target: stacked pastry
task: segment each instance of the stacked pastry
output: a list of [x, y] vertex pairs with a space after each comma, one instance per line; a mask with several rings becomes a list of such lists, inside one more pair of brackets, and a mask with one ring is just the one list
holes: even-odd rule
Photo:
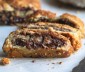
[[[15, 20], [9, 20], [9, 25], [15, 25], [19, 26], [19, 29], [10, 33], [8, 37], [6, 39], [3, 46], [3, 50], [7, 55], [9, 57], [67, 57], [74, 53], [75, 51], [79, 50], [79, 49], [81, 46], [81, 40], [84, 36], [84, 25], [82, 21], [77, 17], [73, 15], [69, 14], [66, 13], [58, 17], [56, 17], [56, 14], [48, 11], [42, 10], [37, 10], [32, 13], [33, 14], [27, 15], [25, 16], [20, 19], [19, 21], [13, 22], [11, 22]], [[9, 2], [8, 2], [8, 3], [12, 4]], [[22, 1], [24, 0], [19, 0]]]

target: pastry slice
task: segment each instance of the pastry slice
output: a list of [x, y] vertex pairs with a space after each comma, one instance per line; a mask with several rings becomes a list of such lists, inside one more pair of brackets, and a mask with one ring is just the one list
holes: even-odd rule
[[0, 0], [0, 12], [6, 12], [3, 14], [8, 13], [10, 12], [14, 14], [14, 12], [16, 16], [25, 17], [23, 16], [29, 15], [36, 11], [36, 10], [40, 9], [40, 1], [38, 0], [31, 0], [33, 1], [29, 0]]
[[19, 21], [23, 21], [21, 20], [25, 18], [24, 17], [28, 16], [34, 13], [35, 11], [40, 9], [41, 8], [40, 5], [40, 0], [0, 0], [0, 24], [4, 25], [2, 24], [9, 25], [14, 22]]
[[84, 23], [81, 21], [82, 20], [77, 17], [73, 15], [66, 13], [62, 15], [57, 19], [57, 23], [64, 24], [68, 25], [81, 31], [82, 38], [83, 38], [85, 33], [84, 32]]
[[3, 50], [7, 55], [9, 57], [15, 57], [13, 58], [20, 57], [64, 57], [62, 58], [70, 56], [73, 52], [74, 51], [72, 46], [71, 45], [70, 40], [65, 37], [57, 33], [53, 32], [49, 30], [45, 31], [46, 30], [42, 31], [44, 30], [33, 30], [29, 29], [25, 28], [27, 29], [22, 29], [15, 31], [11, 33], [10, 34], [5, 41], [4, 45], [3, 46]]
[[70, 40], [73, 47], [75, 51], [78, 50], [81, 46], [81, 38], [80, 40], [81, 35], [80, 31], [67, 25], [57, 24], [59, 23], [49, 23], [37, 22], [39, 23], [34, 23], [27, 25], [29, 24], [25, 25], [27, 24], [24, 25], [24, 23], [21, 27], [21, 28], [25, 28], [37, 30], [39, 29], [40, 30], [46, 30], [51, 29], [51, 30], [60, 34], [61, 34], [66, 37]]
[[56, 18], [56, 13], [53, 13], [49, 11], [42, 10], [38, 10], [33, 14], [31, 15], [26, 17], [27, 22], [26, 20], [26, 22], [30, 23], [43, 22], [51, 22], [55, 20]]
[[[56, 14], [49, 11], [45, 11], [45, 10], [37, 10], [33, 12], [32, 14], [29, 15], [27, 15], [26, 16], [24, 15], [24, 17], [19, 16], [15, 15], [15, 12], [12, 13], [12, 12], [9, 11], [7, 14], [6, 12], [1, 12], [1, 19], [0, 19], [0, 24], [3, 24], [3, 25], [16, 25], [19, 24], [19, 25], [22, 25], [24, 23], [25, 24], [25, 23], [36, 23], [36, 22], [49, 22], [49, 21], [51, 22], [52, 21], [55, 20], [56, 17]], [[21, 14], [19, 13], [19, 14]], [[52, 20], [50, 21], [50, 20]], [[4, 16], [3, 15], [4, 15]]]

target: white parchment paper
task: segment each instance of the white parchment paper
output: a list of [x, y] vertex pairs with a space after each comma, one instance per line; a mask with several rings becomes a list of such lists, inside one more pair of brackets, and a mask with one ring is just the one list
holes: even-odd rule
[[[82, 46], [80, 50], [79, 51], [75, 53], [71, 56], [67, 58], [57, 58], [45, 59], [41, 58], [41, 59], [36, 58], [38, 59], [29, 58], [25, 58], [11, 59], [11, 63], [9, 65], [3, 66], [0, 65], [0, 72], [71, 72], [72, 69], [79, 64], [79, 63], [85, 56], [85, 44], [84, 46], [85, 42], [85, 38], [83, 41], [82, 39]], [[85, 11], [83, 10], [73, 9], [69, 9], [61, 7], [56, 6], [58, 5], [54, 6], [54, 5], [50, 3], [50, 0], [41, 0], [42, 5], [42, 9], [49, 10], [53, 12], [57, 13], [57, 15], [60, 15], [64, 13], [70, 13], [75, 15], [79, 17], [85, 22]], [[0, 26], [0, 60], [3, 56], [4, 58], [4, 54], [2, 50], [2, 46], [6, 37], [10, 34], [9, 33], [17, 29], [15, 28], [17, 27], [5, 26]], [[62, 62], [60, 65], [59, 62]]]

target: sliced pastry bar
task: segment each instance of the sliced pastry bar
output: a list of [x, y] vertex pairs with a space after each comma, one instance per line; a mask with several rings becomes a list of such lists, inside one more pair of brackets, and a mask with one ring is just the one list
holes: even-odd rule
[[7, 55], [9, 57], [64, 57], [62, 58], [70, 56], [74, 51], [74, 50], [69, 40], [70, 39], [68, 39], [62, 35], [61, 35], [56, 32], [56, 33], [49, 30], [45, 31], [46, 30], [33, 30], [25, 28], [26, 29], [22, 29], [15, 31], [11, 33], [10, 34], [5, 41], [4, 45], [3, 46], [3, 50]]
[[50, 12], [51, 11], [42, 10], [39, 10], [35, 11], [35, 13], [31, 15], [26, 17], [27, 22], [26, 20], [26, 22], [30, 23], [43, 22], [52, 22], [56, 20], [56, 13]]
[[60, 34], [61, 34], [66, 37], [70, 40], [72, 45], [74, 49], [74, 50], [78, 50], [81, 46], [81, 41], [80, 36], [81, 38], [81, 32], [78, 30], [74, 28], [67, 25], [64, 25], [56, 23], [47, 23], [39, 22], [37, 23], [32, 23], [28, 25], [29, 24], [25, 25], [27, 24], [21, 26], [21, 28], [25, 28], [37, 30], [49, 30], [49, 29]]
[[40, 9], [41, 8], [40, 5], [40, 0], [0, 0], [0, 24], [3, 23], [1, 24], [6, 24], [7, 25], [11, 23], [12, 20], [12, 22], [15, 21], [19, 21], [17, 20], [21, 21], [23, 17], [24, 20], [24, 16], [25, 17], [34, 13], [35, 11]]
[[57, 19], [57, 23], [64, 24], [68, 25], [81, 31], [82, 38], [83, 38], [85, 34], [84, 31], [84, 24], [81, 20], [81, 19], [73, 15], [66, 13], [62, 15]]
[[43, 22], [50, 22], [48, 21], [53, 22], [56, 18], [56, 14], [49, 11], [41, 10], [37, 10], [35, 11], [29, 15], [24, 16], [26, 15], [23, 16], [25, 17], [17, 16], [14, 11], [12, 14], [10, 11], [7, 13], [4, 11], [5, 12], [1, 12], [0, 17], [1, 15], [0, 22], [3, 26], [4, 25], [18, 25], [16, 24], [21, 25], [24, 23], [25, 26], [25, 23], [30, 23]]

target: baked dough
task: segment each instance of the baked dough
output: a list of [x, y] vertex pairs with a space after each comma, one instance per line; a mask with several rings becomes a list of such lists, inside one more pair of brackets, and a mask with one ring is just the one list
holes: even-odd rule
[[56, 23], [48, 23], [40, 22], [36, 22], [38, 23], [24, 24], [26, 25], [22, 24], [23, 25], [19, 27], [21, 28], [25, 28], [37, 30], [49, 30], [49, 29], [62, 35], [66, 37], [70, 40], [73, 47], [75, 51], [79, 49], [81, 46], [81, 32], [79, 30], [67, 25], [64, 25]]
[[30, 12], [30, 16], [28, 13], [25, 17], [25, 14], [24, 17], [21, 17], [21, 15], [19, 16], [15, 14], [17, 13], [13, 12], [10, 12], [10, 11], [6, 13], [5, 11], [3, 12], [1, 12], [1, 17], [0, 24], [7, 25], [17, 25], [18, 22], [21, 26], [23, 22], [24, 23], [34, 23], [40, 21], [41, 21], [45, 22], [46, 20], [46, 22], [50, 20], [51, 19], [52, 20], [53, 18], [53, 21], [56, 17], [56, 14], [49, 11], [41, 10], [37, 10], [35, 11], [31, 13]]
[[64, 24], [68, 25], [81, 31], [82, 39], [85, 35], [84, 28], [84, 24], [81, 20], [81, 19], [73, 15], [66, 13], [62, 15], [57, 19], [57, 23]]
[[6, 12], [3, 14], [8, 13], [10, 12], [14, 14], [14, 16], [16, 16], [23, 17], [31, 14], [37, 10], [41, 9], [40, 8], [40, 1], [38, 0], [0, 0], [0, 12]]
[[73, 47], [72, 47], [70, 42], [69, 39], [68, 39], [65, 37], [61, 35], [56, 32], [56, 33], [52, 31], [48, 30], [48, 31], [43, 30], [45, 31], [41, 30], [33, 30], [25, 28], [26, 29], [21, 29], [13, 32], [11, 33], [10, 34], [7, 39], [6, 39], [4, 44], [3, 46], [3, 50], [8, 56], [9, 57], [67, 57], [71, 55], [74, 51]]

